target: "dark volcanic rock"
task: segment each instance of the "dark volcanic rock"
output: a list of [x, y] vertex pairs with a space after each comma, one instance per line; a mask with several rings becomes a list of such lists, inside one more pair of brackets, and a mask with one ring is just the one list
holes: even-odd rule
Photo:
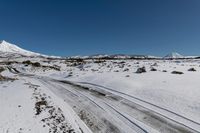
[[188, 71], [195, 71], [197, 70], [193, 68], [189, 68], [191, 69], [188, 69]]
[[146, 68], [144, 67], [140, 67], [142, 68], [138, 68], [136, 72], [137, 73], [142, 73], [146, 72]]
[[175, 74], [185, 74], [183, 72], [177, 71], [173, 71], [170, 73]]

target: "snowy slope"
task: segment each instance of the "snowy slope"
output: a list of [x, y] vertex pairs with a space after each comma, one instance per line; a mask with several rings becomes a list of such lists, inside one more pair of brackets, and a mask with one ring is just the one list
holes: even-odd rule
[[171, 52], [173, 53], [168, 54], [164, 57], [165, 59], [172, 58], [172, 59], [175, 58], [184, 58], [184, 56], [176, 52]]
[[14, 44], [12, 44], [4, 40], [3, 40], [1, 41], [0, 42], [0, 56], [12, 56], [12, 55], [16, 57], [17, 56], [21, 55], [26, 56], [34, 56], [32, 57], [39, 56], [45, 57], [56, 58], [62, 58], [58, 56], [51, 56], [38, 53], [26, 50], [21, 48]]
[[0, 42], [0, 52], [14, 53], [28, 56], [39, 56], [42, 54], [37, 53], [22, 49], [23, 48], [18, 47], [18, 46], [5, 41], [5, 40], [1, 41]]

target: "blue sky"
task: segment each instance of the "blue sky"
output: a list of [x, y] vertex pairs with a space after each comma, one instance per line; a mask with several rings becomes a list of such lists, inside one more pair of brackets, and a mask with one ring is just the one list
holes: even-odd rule
[[175, 51], [185, 55], [200, 55], [200, 0], [0, 0], [0, 40], [4, 39], [21, 47], [30, 50], [46, 54], [66, 56], [77, 55], [88, 55], [104, 53], [109, 54], [123, 53], [126, 54], [149, 54], [162, 56], [170, 52]]

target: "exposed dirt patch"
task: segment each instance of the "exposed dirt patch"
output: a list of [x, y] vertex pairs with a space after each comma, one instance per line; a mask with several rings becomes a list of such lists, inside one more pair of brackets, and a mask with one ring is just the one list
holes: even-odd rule
[[34, 109], [36, 113], [35, 112], [35, 117], [39, 117], [44, 124], [43, 125], [44, 128], [47, 127], [49, 128], [49, 133], [75, 133], [75, 131], [66, 120], [65, 116], [64, 115], [62, 110], [53, 103], [50, 96], [48, 96], [44, 93], [42, 93], [42, 92], [38, 85], [34, 85], [30, 83], [27, 83], [25, 84], [29, 86], [29, 88], [33, 89], [33, 95], [32, 93], [33, 98], [35, 101], [35, 105]]

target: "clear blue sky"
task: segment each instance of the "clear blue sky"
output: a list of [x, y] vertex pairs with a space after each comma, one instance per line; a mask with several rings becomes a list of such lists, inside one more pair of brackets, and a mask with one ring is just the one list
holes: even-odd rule
[[67, 56], [76, 55], [87, 55], [103, 53], [110, 54], [122, 53], [127, 54], [139, 54], [164, 55], [170, 52], [175, 51], [185, 55], [200, 55], [200, 0], [0, 0], [0, 40], [4, 39], [26, 49], [46, 54]]

